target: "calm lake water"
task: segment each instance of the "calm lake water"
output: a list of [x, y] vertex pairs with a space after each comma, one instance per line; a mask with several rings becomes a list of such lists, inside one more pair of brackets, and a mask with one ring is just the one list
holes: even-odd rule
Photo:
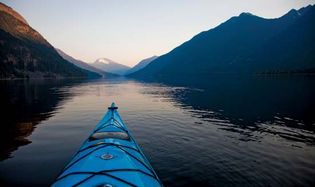
[[0, 169], [0, 186], [48, 186], [65, 165], [107, 110], [112, 101], [116, 102], [122, 117], [158, 174], [165, 186], [315, 186], [315, 79], [310, 77], [236, 77], [224, 78], [208, 77], [202, 82], [187, 80], [153, 83], [124, 79], [84, 81], [0, 81], [1, 126]]

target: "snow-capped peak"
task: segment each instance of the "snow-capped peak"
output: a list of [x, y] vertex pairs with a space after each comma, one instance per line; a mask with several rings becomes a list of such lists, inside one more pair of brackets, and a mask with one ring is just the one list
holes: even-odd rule
[[108, 60], [104, 58], [101, 58], [96, 61], [98, 62], [106, 64], [109, 64], [109, 61]]

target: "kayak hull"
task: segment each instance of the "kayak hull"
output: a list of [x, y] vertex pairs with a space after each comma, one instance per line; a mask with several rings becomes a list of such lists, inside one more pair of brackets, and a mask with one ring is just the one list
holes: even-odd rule
[[73, 157], [66, 167], [62, 170], [61, 174], [57, 177], [52, 186], [54, 187], [65, 186], [105, 186], [109, 187], [114, 186], [149, 186], [155, 187], [162, 186], [162, 184], [148, 161], [139, 147], [117, 111], [117, 107], [113, 103], [104, 117], [97, 125], [88, 138], [84, 142], [78, 152]]

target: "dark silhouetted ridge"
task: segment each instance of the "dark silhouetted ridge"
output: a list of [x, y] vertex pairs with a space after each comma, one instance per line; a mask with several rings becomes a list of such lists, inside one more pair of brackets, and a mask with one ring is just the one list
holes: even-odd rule
[[190, 40], [177, 47], [168, 53], [159, 57], [144, 68], [131, 74], [130, 76], [139, 78], [170, 77], [192, 76], [197, 77], [201, 75], [220, 74], [232, 73], [237, 74], [279, 73], [296, 73], [309, 72], [315, 68], [315, 39], [314, 41], [315, 25], [314, 6], [310, 6], [297, 10], [292, 10], [278, 19], [267, 19], [256, 16], [249, 13], [243, 13], [238, 16], [231, 18], [217, 27], [201, 33], [195, 36]]
[[142, 69], [152, 62], [154, 60], [159, 57], [157, 56], [153, 56], [142, 60], [137, 64], [126, 72], [125, 74], [128, 75], [138, 71], [141, 69]]

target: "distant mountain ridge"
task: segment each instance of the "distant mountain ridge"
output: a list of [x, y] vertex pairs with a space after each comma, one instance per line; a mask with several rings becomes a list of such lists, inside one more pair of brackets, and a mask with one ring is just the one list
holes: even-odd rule
[[142, 60], [137, 64], [126, 72], [125, 75], [128, 75], [135, 72], [140, 70], [141, 69], [142, 69], [152, 62], [154, 60], [159, 57], [157, 56], [153, 56]]
[[157, 58], [144, 68], [130, 75], [130, 76], [139, 78], [158, 77], [168, 77], [195, 76], [222, 73], [242, 73], [246, 74], [267, 73], [277, 73], [286, 72], [288, 73], [309, 72], [315, 69], [315, 41], [314, 37], [315, 29], [315, 7], [311, 5], [297, 10], [292, 10], [280, 18], [274, 19], [266, 19], [247, 13], [243, 13], [238, 16], [234, 17], [214, 28], [203, 32], [195, 36], [190, 40], [177, 47], [168, 53]]
[[81, 68], [89, 71], [94, 72], [98, 74], [104, 78], [109, 77], [113, 77], [117, 76], [117, 75], [103, 71], [90, 65], [87, 63], [80, 60], [74, 58], [67, 54], [61, 50], [56, 48], [56, 50], [59, 54], [62, 57], [66, 60]]
[[130, 68], [130, 67], [120, 64], [114, 61], [107, 58], [99, 58], [94, 62], [90, 64], [92, 66], [103, 71], [120, 75], [124, 75]]
[[45, 39], [43, 36], [27, 24], [26, 20], [19, 14], [11, 8], [0, 2], [0, 78], [41, 78], [72, 77], [98, 77], [99, 75], [79, 68], [70, 63], [62, 58], [55, 50]]

